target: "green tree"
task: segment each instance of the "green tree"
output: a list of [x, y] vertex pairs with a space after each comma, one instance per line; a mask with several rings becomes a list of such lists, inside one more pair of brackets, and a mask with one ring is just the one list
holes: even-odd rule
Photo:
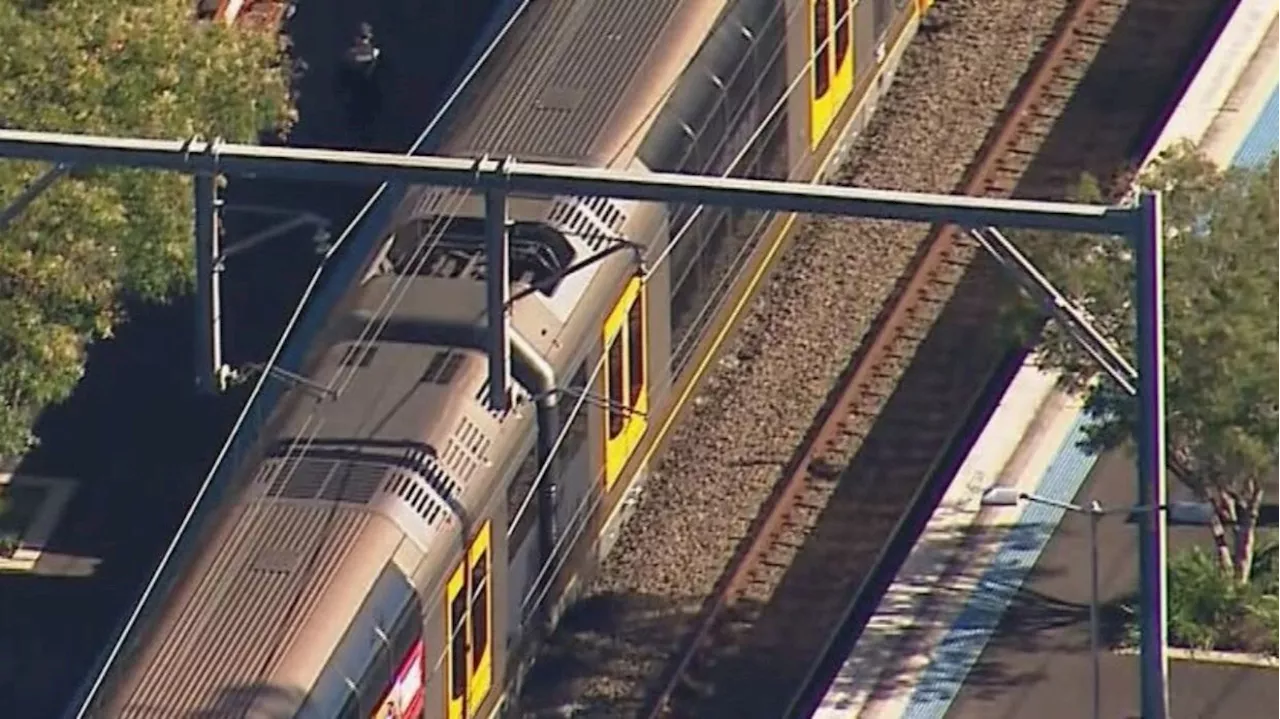
[[[255, 141], [264, 129], [285, 132], [292, 119], [288, 74], [277, 34], [196, 21], [192, 0], [0, 0], [0, 127], [171, 139], [201, 135], [241, 142]], [[82, 374], [87, 343], [109, 336], [122, 318], [122, 300], [165, 301], [187, 290], [193, 275], [190, 178], [169, 173], [88, 168], [74, 171], [43, 194], [0, 235], [0, 456], [18, 456], [34, 441], [30, 426], [42, 408], [67, 398]], [[0, 204], [11, 200], [46, 168], [36, 163], [0, 161]]]
[[[1265, 482], [1277, 475], [1277, 248], [1277, 162], [1274, 156], [1263, 167], [1222, 171], [1186, 144], [1164, 153], [1139, 179], [1139, 185], [1164, 191], [1166, 378], [1169, 455], [1174, 475], [1214, 509], [1215, 556], [1222, 570], [1242, 584], [1249, 581], [1255, 547], [1256, 526]], [[1025, 239], [1026, 252], [1133, 362], [1136, 327], [1132, 298], [1136, 270], [1128, 244], [1115, 237], [1034, 235]], [[1087, 409], [1101, 421], [1089, 431], [1087, 445], [1098, 451], [1132, 444], [1137, 424], [1137, 403], [1109, 380], [1094, 382], [1098, 369], [1053, 322], [1044, 329], [1042, 350], [1049, 366], [1062, 370], [1067, 387], [1087, 393]], [[1087, 179], [1081, 193], [1090, 194], [1097, 184]]]

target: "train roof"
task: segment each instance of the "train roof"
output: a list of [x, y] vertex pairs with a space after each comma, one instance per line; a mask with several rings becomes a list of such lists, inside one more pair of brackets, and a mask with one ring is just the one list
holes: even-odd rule
[[510, 156], [531, 161], [602, 166], [626, 166], [663, 100], [706, 37], [725, 3], [702, 0], [647, 0], [643, 2], [601, 2], [581, 0], [530, 3], [525, 16], [499, 48], [473, 92], [464, 94], [459, 114], [470, 119], [457, 125], [441, 148], [443, 153], [464, 156]]
[[[126, 679], [109, 714], [131, 718], [188, 716], [203, 710], [229, 716], [257, 716], [258, 701], [279, 701], [279, 692], [261, 692], [266, 688], [292, 687], [293, 710], [300, 708], [307, 692], [343, 635], [330, 627], [347, 627], [388, 560], [406, 547], [401, 532], [387, 518], [348, 502], [317, 503], [289, 501], [242, 501], [232, 509], [223, 529], [209, 540], [218, 550], [201, 555], [194, 570], [176, 590], [163, 627], [134, 659], [143, 670]], [[400, 559], [411, 569], [421, 554]]]

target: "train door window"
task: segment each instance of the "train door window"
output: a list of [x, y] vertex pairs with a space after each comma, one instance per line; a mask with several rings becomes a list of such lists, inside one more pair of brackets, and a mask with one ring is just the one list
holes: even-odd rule
[[447, 583], [447, 623], [449, 634], [449, 693], [447, 705], [449, 719], [457, 719], [464, 716], [468, 669], [468, 653], [467, 649], [468, 631], [467, 623], [468, 611], [467, 595], [464, 590], [466, 581], [465, 564], [460, 564]]
[[608, 352], [608, 386], [606, 390], [606, 395], [609, 399], [608, 426], [608, 436], [610, 441], [617, 439], [623, 431], [626, 418], [626, 408], [622, 399], [625, 395], [625, 382], [624, 337], [619, 330], [610, 340]]
[[607, 344], [607, 373], [605, 394], [609, 409], [608, 430], [605, 441], [605, 490], [611, 489], [646, 429], [648, 408], [645, 327], [644, 307], [632, 312], [635, 307], [644, 303], [643, 286], [639, 278], [633, 278], [628, 284], [618, 302], [606, 320], [604, 336]]
[[491, 576], [491, 524], [487, 520], [475, 535], [465, 557], [450, 577], [446, 585], [447, 624], [450, 634], [448, 641], [448, 690], [447, 715], [449, 719], [460, 719], [465, 716], [474, 716], [490, 691], [492, 683], [492, 592], [489, 583]]
[[640, 402], [640, 396], [645, 387], [646, 369], [644, 301], [635, 301], [628, 312], [627, 326], [629, 363], [628, 368], [630, 393], [627, 404], [634, 409]]
[[816, 100], [825, 97], [830, 88], [829, 31], [829, 0], [811, 0], [812, 13], [813, 77], [813, 95]]
[[471, 597], [469, 611], [471, 665], [467, 693], [468, 715], [474, 716], [489, 692], [492, 682], [492, 653], [491, 649], [492, 593], [489, 583], [491, 578], [490, 541], [490, 524], [487, 520], [477, 533], [468, 552], [468, 560], [470, 567], [470, 587]]
[[834, 0], [834, 8], [836, 21], [835, 32], [835, 66], [840, 69], [847, 60], [852, 42], [850, 0]]
[[486, 651], [489, 628], [486, 608], [489, 589], [487, 583], [487, 556], [482, 555], [480, 559], [471, 569], [471, 578], [473, 590], [471, 609], [472, 614], [471, 625], [471, 633], [473, 672], [478, 668], [486, 657]]

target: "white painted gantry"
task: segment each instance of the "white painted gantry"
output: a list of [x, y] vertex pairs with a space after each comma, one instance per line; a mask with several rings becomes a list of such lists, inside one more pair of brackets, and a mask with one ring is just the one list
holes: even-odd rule
[[[1166, 502], [1161, 201], [1159, 193], [1144, 192], [1125, 205], [1107, 206], [918, 193], [708, 176], [632, 172], [520, 162], [509, 159], [470, 159], [230, 144], [215, 140], [166, 141], [0, 130], [0, 157], [51, 162], [59, 174], [68, 166], [110, 165], [182, 172], [195, 175], [197, 260], [200, 303], [210, 329], [217, 327], [216, 277], [216, 177], [256, 175], [322, 181], [451, 186], [484, 193], [486, 200], [487, 304], [491, 399], [500, 410], [510, 402], [510, 376], [507, 199], [510, 194], [560, 194], [685, 203], [879, 219], [956, 224], [976, 232], [998, 226], [1126, 236], [1133, 244], [1138, 265], [1136, 295], [1138, 338], [1137, 393], [1140, 399], [1139, 504], [1158, 508]], [[1151, 719], [1167, 717], [1165, 518], [1158, 510], [1144, 514], [1140, 526], [1142, 621], [1142, 715]], [[204, 358], [216, 358], [212, 370], [220, 370], [218, 338], [202, 331]], [[146, 589], [115, 642], [120, 648], [155, 583]], [[58, 178], [39, 178], [18, 200], [25, 203]], [[98, 676], [106, 675], [112, 658]]]

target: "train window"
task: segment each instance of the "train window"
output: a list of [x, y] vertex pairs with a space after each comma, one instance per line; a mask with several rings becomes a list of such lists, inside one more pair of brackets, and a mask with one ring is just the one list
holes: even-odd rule
[[536, 516], [536, 512], [526, 510], [523, 516], [519, 513], [532, 489], [540, 467], [537, 454], [537, 447], [533, 446], [528, 450], [508, 487], [508, 521], [518, 523], [521, 528], [512, 535], [522, 538], [532, 526], [532, 521]]
[[464, 592], [459, 592], [450, 602], [449, 610], [451, 631], [450, 646], [450, 690], [452, 700], [457, 701], [463, 698], [467, 684], [467, 633], [466, 629], [467, 611], [467, 599]]
[[836, 17], [835, 42], [835, 65], [838, 69], [843, 66], [848, 56], [852, 38], [851, 31], [850, 0], [834, 0], [834, 5]]
[[470, 569], [469, 640], [470, 662], [462, 662], [468, 673], [466, 695], [466, 715], [471, 716], [477, 714], [492, 685], [492, 657], [491, 646], [492, 596], [490, 564], [490, 543], [491, 525], [487, 520], [476, 533], [467, 554]]
[[640, 396], [645, 384], [646, 376], [646, 353], [644, 329], [644, 305], [643, 298], [637, 298], [628, 313], [629, 357], [629, 378], [630, 392], [628, 398], [629, 408], [638, 409]]
[[608, 427], [610, 439], [616, 439], [621, 433], [624, 427], [626, 416], [625, 405], [627, 394], [624, 384], [624, 341], [623, 336], [620, 331], [612, 339], [609, 344], [608, 355], [608, 385], [606, 396], [609, 402], [609, 420]]
[[488, 553], [486, 549], [476, 560], [471, 570], [471, 580], [473, 596], [471, 604], [471, 634], [472, 662], [473, 671], [479, 669], [488, 647], [489, 631], [489, 618]]
[[584, 362], [573, 374], [566, 391], [562, 393], [558, 399], [559, 425], [564, 436], [557, 454], [563, 460], [571, 459], [576, 456], [586, 438], [588, 430], [587, 423], [590, 404], [584, 400], [576, 415], [572, 414], [582, 395], [588, 391], [587, 382], [587, 370]]
[[812, 4], [813, 56], [813, 68], [814, 98], [823, 98], [830, 89], [829, 34], [829, 0], [811, 0]]
[[[726, 104], [730, 127], [729, 138], [727, 142], [725, 166], [732, 169], [732, 176], [750, 176], [754, 153], [753, 148], [748, 145], [760, 123], [762, 115], [769, 109], [759, 99], [757, 90], [760, 80], [760, 66], [757, 62], [755, 38], [739, 35], [741, 44], [736, 48], [737, 59], [726, 90]], [[737, 164], [733, 164], [740, 154], [744, 156]]]

